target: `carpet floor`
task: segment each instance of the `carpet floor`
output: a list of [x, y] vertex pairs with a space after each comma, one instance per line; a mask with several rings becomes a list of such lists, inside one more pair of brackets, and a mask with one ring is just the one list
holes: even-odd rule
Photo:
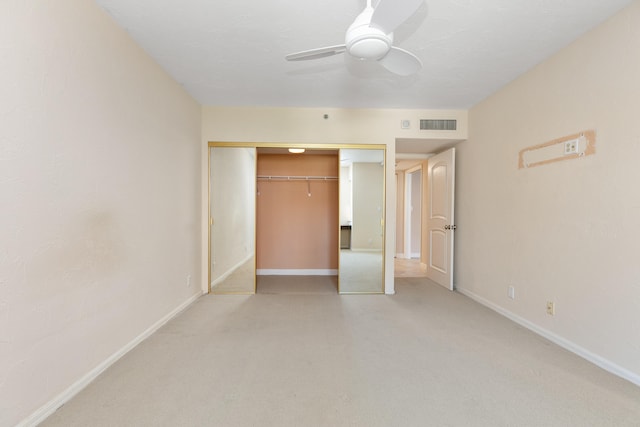
[[277, 292], [252, 295], [206, 295], [117, 362], [78, 395], [43, 422], [43, 426], [477, 426], [640, 426], [640, 388], [615, 376], [570, 353], [458, 293], [448, 291], [422, 278], [397, 278], [395, 296], [286, 293], [281, 287]]

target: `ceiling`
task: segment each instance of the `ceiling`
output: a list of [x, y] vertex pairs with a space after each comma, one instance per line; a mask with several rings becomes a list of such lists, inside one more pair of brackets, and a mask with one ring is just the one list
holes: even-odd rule
[[632, 1], [624, 0], [426, 0], [413, 16], [395, 31], [395, 45], [415, 53], [423, 63], [423, 69], [415, 75], [404, 77], [393, 75], [374, 62], [357, 61], [344, 54], [309, 61], [289, 62], [283, 58], [288, 53], [343, 43], [346, 29], [365, 6], [366, 0], [333, 0], [311, 1], [289, 0], [96, 0], [163, 68], [203, 105], [360, 108], [467, 109], [554, 53]]

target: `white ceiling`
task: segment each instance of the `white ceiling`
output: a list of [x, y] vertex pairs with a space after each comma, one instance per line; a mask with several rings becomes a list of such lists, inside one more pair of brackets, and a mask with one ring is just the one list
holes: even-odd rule
[[424, 67], [418, 74], [407, 77], [394, 76], [374, 63], [349, 61], [345, 54], [311, 61], [288, 62], [283, 58], [287, 53], [344, 43], [345, 30], [364, 7], [366, 0], [270, 0], [96, 0], [157, 62], [203, 105], [375, 108], [467, 109], [554, 53], [628, 4], [632, 0], [428, 0], [395, 34], [395, 45], [413, 52], [422, 60]]

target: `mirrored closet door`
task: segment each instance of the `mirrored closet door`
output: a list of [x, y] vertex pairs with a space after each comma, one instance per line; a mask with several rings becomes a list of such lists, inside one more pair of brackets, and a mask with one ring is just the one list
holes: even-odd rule
[[384, 251], [385, 177], [385, 149], [370, 149], [350, 148], [340, 150], [340, 237], [339, 292], [345, 294], [368, 293], [384, 293]]
[[256, 288], [255, 243], [256, 166], [256, 148], [236, 146], [209, 146], [209, 233], [209, 262], [210, 292], [220, 294], [253, 294]]

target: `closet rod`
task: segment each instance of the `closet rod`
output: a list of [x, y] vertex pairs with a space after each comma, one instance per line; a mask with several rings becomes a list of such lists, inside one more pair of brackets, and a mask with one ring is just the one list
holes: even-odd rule
[[278, 180], [283, 181], [281, 180], [291, 181], [298, 180], [309, 181], [314, 180], [319, 181], [323, 181], [338, 180], [338, 177], [330, 176], [267, 176], [261, 175], [263, 176], [257, 176], [257, 180]]

